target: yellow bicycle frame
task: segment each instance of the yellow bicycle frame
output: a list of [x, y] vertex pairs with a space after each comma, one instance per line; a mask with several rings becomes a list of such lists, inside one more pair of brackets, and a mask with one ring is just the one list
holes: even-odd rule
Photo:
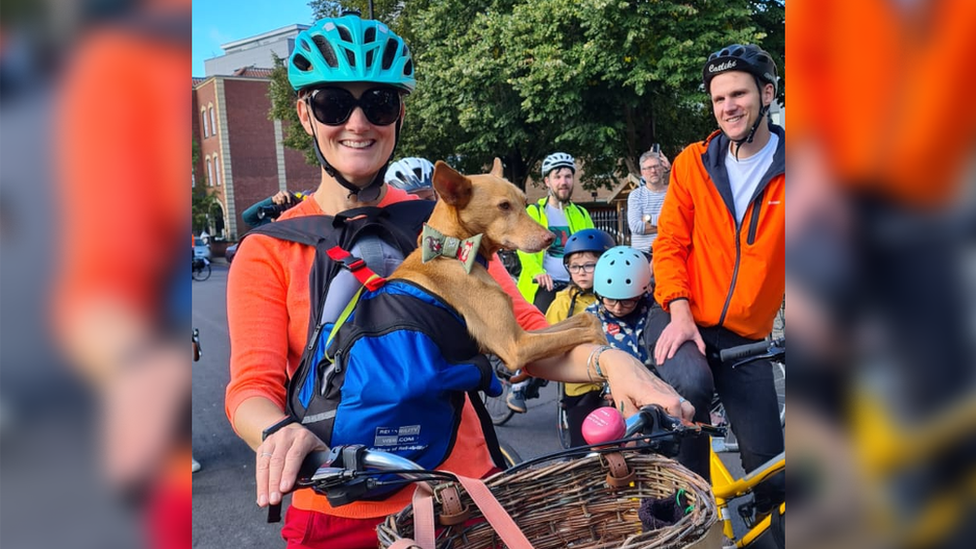
[[[740, 539], [736, 538], [733, 528], [728, 502], [752, 492], [755, 487], [773, 475], [785, 469], [785, 451], [773, 458], [751, 473], [739, 479], [733, 476], [714, 450], [710, 450], [710, 464], [712, 488], [720, 519], [723, 523], [723, 532], [728, 539], [735, 542], [735, 547], [747, 547], [768, 530], [771, 523], [771, 517], [768, 516], [755, 525]], [[780, 505], [780, 512], [785, 514], [785, 502]]]

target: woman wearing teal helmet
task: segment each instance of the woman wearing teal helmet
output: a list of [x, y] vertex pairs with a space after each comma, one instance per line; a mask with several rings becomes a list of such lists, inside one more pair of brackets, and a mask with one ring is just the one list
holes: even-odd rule
[[321, 20], [297, 36], [294, 50], [287, 62], [289, 81], [298, 94], [297, 109], [302, 126], [313, 138], [315, 152], [323, 170], [322, 185], [341, 185], [347, 192], [345, 199], [350, 207], [379, 201], [384, 193], [384, 175], [398, 141], [404, 113], [403, 97], [413, 91], [416, 84], [412, 59], [407, 45], [383, 23], [362, 19], [352, 13], [339, 18]]
[[[301, 125], [313, 139], [313, 146], [321, 166], [320, 182], [312, 197], [283, 213], [278, 220], [314, 215], [333, 215], [362, 206], [384, 206], [415, 198], [384, 183], [384, 175], [396, 147], [405, 110], [403, 100], [415, 87], [413, 61], [405, 42], [382, 23], [350, 14], [320, 20], [296, 36], [294, 49], [287, 61], [289, 81], [296, 92], [296, 108]], [[297, 424], [282, 426], [287, 380], [295, 371], [308, 335], [309, 272], [314, 261], [314, 248], [288, 243], [257, 233], [242, 241], [228, 280], [228, 323], [231, 339], [231, 379], [226, 392], [226, 411], [238, 434], [256, 451], [256, 477], [259, 506], [280, 504], [283, 494], [292, 488], [300, 460], [311, 451], [327, 449], [322, 440], [311, 431]], [[354, 504], [335, 510], [309, 489], [294, 493], [282, 533], [290, 548], [352, 548], [376, 546], [375, 526], [388, 509], [364, 510], [369, 504]], [[348, 284], [340, 280], [344, 272], [332, 279], [329, 294], [341, 297]], [[372, 266], [381, 275], [390, 274]], [[353, 278], [353, 292], [359, 285]]]

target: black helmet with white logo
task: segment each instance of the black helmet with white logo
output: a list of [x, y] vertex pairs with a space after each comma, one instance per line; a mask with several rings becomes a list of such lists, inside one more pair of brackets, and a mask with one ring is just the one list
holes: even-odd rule
[[706, 93], [710, 93], [710, 82], [717, 75], [725, 72], [738, 71], [746, 72], [753, 75], [760, 84], [760, 89], [764, 83], [772, 84], [774, 88], [774, 93], [778, 91], [778, 74], [776, 65], [768, 53], [754, 45], [747, 45], [733, 44], [711, 54], [703, 68], [703, 81]]

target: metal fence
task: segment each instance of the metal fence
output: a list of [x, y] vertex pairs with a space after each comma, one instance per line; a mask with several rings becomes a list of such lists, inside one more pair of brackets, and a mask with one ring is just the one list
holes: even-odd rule
[[630, 232], [626, 222], [626, 203], [608, 203], [588, 204], [584, 206], [588, 211], [594, 223], [595, 228], [605, 231], [612, 236], [618, 245], [629, 245], [630, 241]]

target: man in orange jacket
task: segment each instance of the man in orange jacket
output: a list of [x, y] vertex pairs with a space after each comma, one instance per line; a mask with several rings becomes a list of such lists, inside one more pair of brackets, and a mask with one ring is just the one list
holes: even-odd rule
[[[703, 81], [720, 128], [703, 142], [690, 145], [674, 160], [669, 189], [659, 217], [658, 236], [653, 245], [656, 305], [650, 310], [644, 338], [661, 376], [696, 407], [695, 421], [708, 421], [712, 392], [717, 389], [739, 441], [743, 466], [749, 472], [785, 449], [770, 363], [761, 360], [734, 368], [717, 360], [719, 350], [759, 340], [770, 334], [775, 316], [783, 300], [785, 285], [785, 131], [769, 123], [766, 116], [777, 91], [777, 68], [768, 53], [753, 45], [731, 45], [712, 54], [703, 69]], [[678, 460], [707, 479], [709, 475], [708, 438], [685, 442]], [[757, 491], [757, 512], [764, 513], [785, 496], [781, 478]]]

